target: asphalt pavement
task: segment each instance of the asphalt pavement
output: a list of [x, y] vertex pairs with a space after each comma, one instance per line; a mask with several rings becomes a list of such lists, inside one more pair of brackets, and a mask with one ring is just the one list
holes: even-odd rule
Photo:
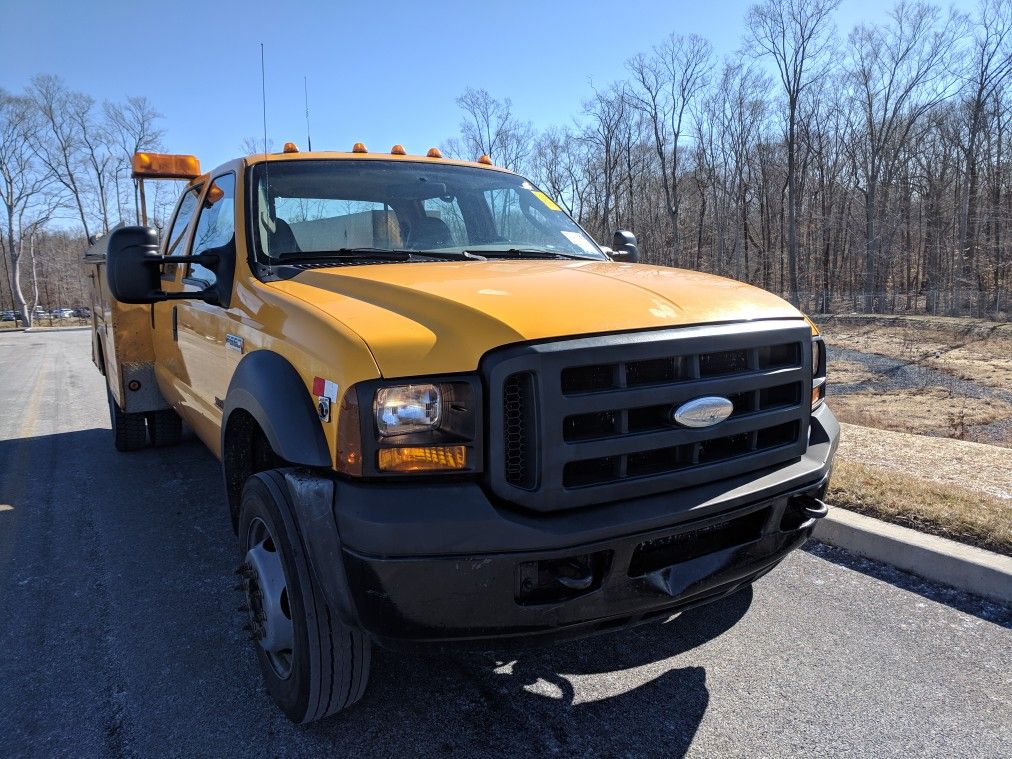
[[112, 446], [102, 378], [90, 363], [87, 331], [0, 333], [0, 756], [26, 756], [558, 756], [1010, 756], [1012, 748], [1012, 611], [819, 545], [797, 552], [750, 590], [659, 624], [517, 654], [375, 654], [370, 690], [356, 708], [307, 728], [290, 724], [273, 705], [261, 684], [253, 651], [243, 634], [232, 572], [238, 557], [217, 462], [192, 435], [176, 448], [120, 454]]

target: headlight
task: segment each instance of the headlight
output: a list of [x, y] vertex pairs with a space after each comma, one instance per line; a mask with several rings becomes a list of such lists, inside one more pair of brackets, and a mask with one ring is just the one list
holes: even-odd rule
[[387, 380], [368, 380], [349, 387], [341, 401], [337, 433], [337, 469], [345, 474], [366, 477], [416, 475], [474, 474], [482, 471], [484, 454], [482, 443], [482, 389], [478, 375], [447, 375], [405, 380], [395, 384]]
[[442, 395], [439, 387], [432, 384], [390, 386], [378, 389], [374, 401], [374, 412], [378, 434], [383, 438], [438, 429], [442, 414]]

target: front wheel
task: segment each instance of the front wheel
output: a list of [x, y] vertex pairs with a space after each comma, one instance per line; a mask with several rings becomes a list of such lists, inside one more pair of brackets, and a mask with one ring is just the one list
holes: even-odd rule
[[239, 534], [242, 557], [240, 568], [250, 619], [248, 626], [268, 692], [288, 717], [296, 723], [309, 723], [338, 712], [358, 701], [365, 692], [371, 663], [371, 644], [363, 634], [342, 624], [331, 610], [313, 576], [295, 519], [288, 488], [282, 474], [275, 469], [250, 476], [244, 487], [241, 500]]

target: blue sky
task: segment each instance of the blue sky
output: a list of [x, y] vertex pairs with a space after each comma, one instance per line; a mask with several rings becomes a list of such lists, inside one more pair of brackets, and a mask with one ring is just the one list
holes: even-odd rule
[[[453, 101], [467, 86], [484, 87], [498, 97], [511, 97], [517, 114], [540, 128], [573, 120], [593, 83], [602, 86], [625, 75], [624, 62], [673, 31], [707, 36], [721, 55], [733, 55], [740, 42], [747, 3], [622, 0], [618, 2], [392, 2], [271, 2], [223, 0], [152, 2], [141, 0], [0, 0], [0, 87], [19, 92], [36, 72], [54, 73], [99, 100], [145, 93], [165, 116], [166, 140], [169, 150], [197, 154], [208, 168], [237, 155], [243, 137], [262, 135], [259, 42], [266, 43], [268, 132], [276, 146], [290, 139], [305, 147], [303, 76], [308, 78], [314, 148], [346, 150], [361, 140], [373, 150], [385, 150], [398, 141], [414, 154], [455, 134], [461, 116]], [[886, 4], [872, 0], [843, 0], [836, 22], [842, 34], [859, 22], [884, 19]], [[969, 10], [971, 0], [956, 4]]]

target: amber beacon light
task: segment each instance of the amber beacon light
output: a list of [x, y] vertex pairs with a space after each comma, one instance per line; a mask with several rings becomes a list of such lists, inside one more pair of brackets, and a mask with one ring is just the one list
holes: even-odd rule
[[144, 152], [134, 153], [132, 164], [132, 178], [171, 179], [193, 179], [201, 174], [199, 159], [192, 155], [163, 154]]

